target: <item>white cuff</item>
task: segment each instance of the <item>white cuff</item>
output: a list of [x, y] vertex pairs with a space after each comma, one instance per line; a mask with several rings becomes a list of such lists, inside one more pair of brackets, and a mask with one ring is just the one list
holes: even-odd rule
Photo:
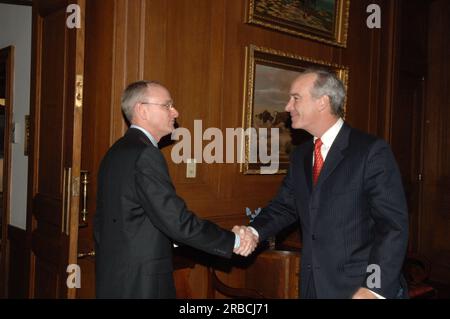
[[380, 295], [369, 289], [371, 293], [373, 293], [376, 297], [378, 299], [386, 299], [386, 298]]
[[253, 227], [249, 226], [247, 227], [252, 231], [254, 235], [258, 237], [259, 240], [259, 234]]

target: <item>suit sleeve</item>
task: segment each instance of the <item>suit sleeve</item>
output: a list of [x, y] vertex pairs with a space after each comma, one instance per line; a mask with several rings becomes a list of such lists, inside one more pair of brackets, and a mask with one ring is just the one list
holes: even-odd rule
[[206, 220], [198, 218], [191, 212], [187, 208], [184, 200], [177, 195], [174, 187], [169, 176], [165, 160], [160, 151], [149, 147], [143, 152], [137, 161], [136, 166], [135, 180], [137, 196], [150, 220], [160, 231], [176, 241], [196, 248], [212, 254], [230, 258], [234, 247], [235, 236], [233, 232], [222, 229], [215, 224]]
[[297, 221], [298, 217], [295, 206], [293, 182], [293, 171], [292, 166], [293, 160], [291, 160], [291, 165], [287, 174], [282, 183], [276, 196], [261, 212], [250, 225], [258, 232], [260, 241], [264, 241], [270, 236], [276, 235], [280, 231]]
[[[367, 195], [371, 209], [371, 215], [375, 223], [374, 232], [374, 242], [369, 261], [369, 265], [379, 266], [381, 276], [379, 287], [367, 287], [371, 290], [387, 298], [392, 298], [396, 296], [404, 257], [406, 252], [408, 239], [408, 218], [407, 207], [400, 175], [398, 167], [388, 144], [381, 140], [377, 140], [374, 144], [371, 149], [368, 156], [364, 179], [365, 191]], [[372, 286], [376, 281], [369, 278], [364, 283], [372, 282]]]

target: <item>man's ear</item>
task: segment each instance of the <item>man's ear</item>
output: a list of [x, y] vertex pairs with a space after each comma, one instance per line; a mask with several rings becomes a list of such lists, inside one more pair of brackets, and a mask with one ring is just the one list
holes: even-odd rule
[[325, 110], [329, 105], [330, 107], [330, 100], [328, 95], [324, 95], [319, 98], [319, 111], [321, 112]]
[[146, 119], [146, 113], [144, 109], [145, 107], [141, 103], [137, 103], [137, 104], [134, 109], [134, 116], [138, 117], [140, 119]]

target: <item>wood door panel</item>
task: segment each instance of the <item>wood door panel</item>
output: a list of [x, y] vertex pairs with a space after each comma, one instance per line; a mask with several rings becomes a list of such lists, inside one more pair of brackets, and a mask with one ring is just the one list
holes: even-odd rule
[[58, 194], [59, 198], [52, 197], [37, 193], [33, 205], [33, 212], [34, 216], [38, 221], [45, 222], [51, 225], [57, 226], [60, 230], [62, 227], [62, 223], [61, 212], [63, 207], [62, 202], [62, 197]]
[[[84, 15], [81, 15], [82, 22], [81, 29], [69, 29], [66, 24], [67, 15], [66, 8], [71, 3], [79, 4], [82, 13], [85, 6], [85, 0], [69, 1], [54, 1], [38, 0], [33, 2], [33, 46], [35, 59], [33, 63], [34, 101], [32, 112], [34, 135], [32, 139], [34, 152], [29, 162], [31, 175], [30, 177], [31, 215], [30, 229], [31, 233], [31, 245], [30, 296], [38, 298], [57, 298], [74, 297], [76, 291], [67, 287], [66, 283], [67, 273], [67, 265], [76, 262], [76, 245], [78, 233], [79, 182], [80, 162], [82, 94], [77, 89], [83, 86], [84, 29]], [[76, 103], [75, 95], [81, 98]]]
[[61, 258], [62, 254], [60, 250], [64, 247], [59, 243], [59, 237], [55, 237], [53, 238], [49, 236], [47, 231], [44, 230], [40, 231], [40, 230], [34, 232], [32, 236], [32, 249], [34, 254], [37, 258], [38, 262], [45, 260], [48, 262], [57, 261]]
[[68, 0], [41, 0], [37, 1], [32, 1], [37, 3], [35, 5], [36, 8], [39, 12], [40, 16], [45, 17], [46, 17], [50, 14], [54, 13], [56, 11], [62, 12], [66, 8], [68, 4]]
[[67, 29], [65, 25], [65, 7], [52, 12], [46, 12], [46, 16], [41, 18], [42, 34], [42, 58], [41, 63], [42, 69], [40, 82], [41, 86], [39, 124], [39, 132], [37, 137], [39, 158], [37, 170], [35, 174], [38, 184], [33, 202], [33, 216], [35, 220], [35, 228], [32, 234], [32, 250], [36, 261], [34, 289], [34, 296], [38, 298], [61, 297], [58, 293], [59, 289], [53, 286], [60, 282], [58, 266], [64, 255], [61, 250], [60, 242], [66, 240], [63, 236], [61, 231], [64, 226], [65, 221], [63, 217], [64, 206], [63, 199], [63, 159], [64, 141], [63, 137], [64, 117], [64, 109], [69, 107], [64, 92], [67, 80], [65, 76], [67, 72], [66, 58], [67, 50]]
[[77, 290], [77, 298], [84, 299], [95, 298], [95, 258], [89, 256], [78, 260], [78, 264], [80, 267], [82, 272], [81, 281], [81, 288]]
[[51, 298], [58, 295], [58, 277], [54, 274], [57, 274], [57, 267], [55, 264], [49, 263], [44, 260], [39, 259], [36, 263], [35, 271], [40, 275], [36, 277], [35, 288], [36, 286], [35, 295], [39, 298]]
[[41, 84], [42, 82], [40, 102], [41, 107], [40, 118], [39, 146], [38, 153], [41, 159], [39, 162], [38, 189], [39, 193], [45, 194], [61, 198], [61, 182], [59, 176], [62, 176], [62, 159], [63, 141], [62, 136], [64, 104], [64, 90], [65, 78], [60, 76], [66, 74], [65, 65], [66, 39], [65, 16], [65, 12], [61, 11], [48, 15], [42, 24], [43, 26], [42, 45], [43, 47]]

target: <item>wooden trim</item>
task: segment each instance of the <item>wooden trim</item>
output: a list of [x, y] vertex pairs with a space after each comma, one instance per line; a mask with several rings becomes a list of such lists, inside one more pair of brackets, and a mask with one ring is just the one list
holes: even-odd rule
[[114, 20], [113, 43], [112, 72], [112, 81], [111, 100], [112, 104], [110, 116], [109, 145], [112, 145], [116, 140], [122, 136], [125, 129], [125, 124], [121, 112], [116, 112], [121, 107], [119, 102], [121, 99], [122, 92], [126, 85], [126, 66], [124, 61], [126, 60], [126, 34], [126, 27], [117, 27], [120, 26], [126, 26], [127, 6], [123, 1], [116, 1], [114, 4]]
[[32, 0], [0, 0], [0, 3], [15, 5], [30, 6], [32, 6]]
[[386, 84], [384, 117], [384, 127], [379, 130], [383, 132], [383, 138], [390, 143], [392, 138], [392, 126], [393, 106], [395, 102], [395, 95], [397, 94], [398, 78], [399, 45], [400, 38], [399, 29], [401, 15], [399, 14], [401, 9], [401, 5], [398, 1], [389, 2], [389, 10], [388, 14], [389, 28], [387, 43], [387, 52], [388, 56], [386, 60]]
[[3, 202], [2, 221], [1, 225], [2, 229], [1, 235], [0, 270], [0, 296], [7, 297], [9, 256], [8, 249], [9, 245], [8, 240], [8, 230], [10, 211], [10, 196], [11, 174], [11, 145], [10, 141], [11, 121], [13, 112], [13, 108], [14, 68], [14, 46], [10, 46], [1, 50], [0, 51], [0, 58], [5, 60], [6, 64], [6, 81], [5, 96], [6, 100], [5, 109], [4, 148], [3, 173]]
[[375, 30], [370, 31], [370, 41], [371, 51], [374, 54], [371, 54], [369, 59], [370, 63], [370, 69], [369, 86], [368, 90], [369, 100], [367, 122], [367, 131], [372, 134], [376, 135], [378, 105], [379, 103], [378, 94], [380, 87], [380, 71], [381, 41], [381, 37], [380, 32]]
[[39, 154], [39, 140], [38, 136], [40, 123], [39, 119], [36, 115], [40, 113], [41, 106], [40, 101], [41, 90], [40, 81], [33, 81], [33, 79], [40, 79], [42, 66], [41, 64], [42, 56], [42, 47], [38, 44], [42, 42], [42, 20], [39, 15], [37, 6], [33, 6], [32, 19], [32, 55], [31, 68], [30, 99], [30, 154], [28, 160], [28, 174], [27, 197], [27, 233], [26, 238], [28, 250], [27, 251], [27, 258], [29, 258], [28, 268], [28, 277], [29, 281], [27, 283], [28, 297], [32, 298], [34, 295], [34, 283], [33, 281], [35, 269], [35, 262], [34, 257], [31, 251], [31, 243], [32, 231], [35, 227], [36, 222], [33, 216], [33, 209], [32, 200], [37, 191], [37, 178], [34, 177], [34, 173], [37, 169]]
[[[73, 128], [72, 147], [72, 157], [71, 161], [72, 165], [72, 173], [74, 177], [80, 178], [81, 160], [82, 123], [83, 97], [81, 100], [81, 107], [77, 107], [75, 99], [74, 102]], [[85, 16], [86, 0], [76, 0], [81, 9], [81, 28], [77, 30], [75, 34], [71, 35], [76, 37], [75, 41], [76, 45], [75, 50], [75, 78], [71, 84], [69, 79], [69, 85], [74, 85], [79, 75], [83, 86], [84, 84], [84, 61], [85, 57], [84, 53], [85, 47]], [[72, 194], [70, 209], [70, 223], [69, 242], [70, 240], [68, 263], [71, 264], [77, 264], [78, 242], [79, 216], [79, 195], [75, 196]], [[76, 298], [76, 288], [72, 288], [68, 289], [67, 296], [70, 300]]]

